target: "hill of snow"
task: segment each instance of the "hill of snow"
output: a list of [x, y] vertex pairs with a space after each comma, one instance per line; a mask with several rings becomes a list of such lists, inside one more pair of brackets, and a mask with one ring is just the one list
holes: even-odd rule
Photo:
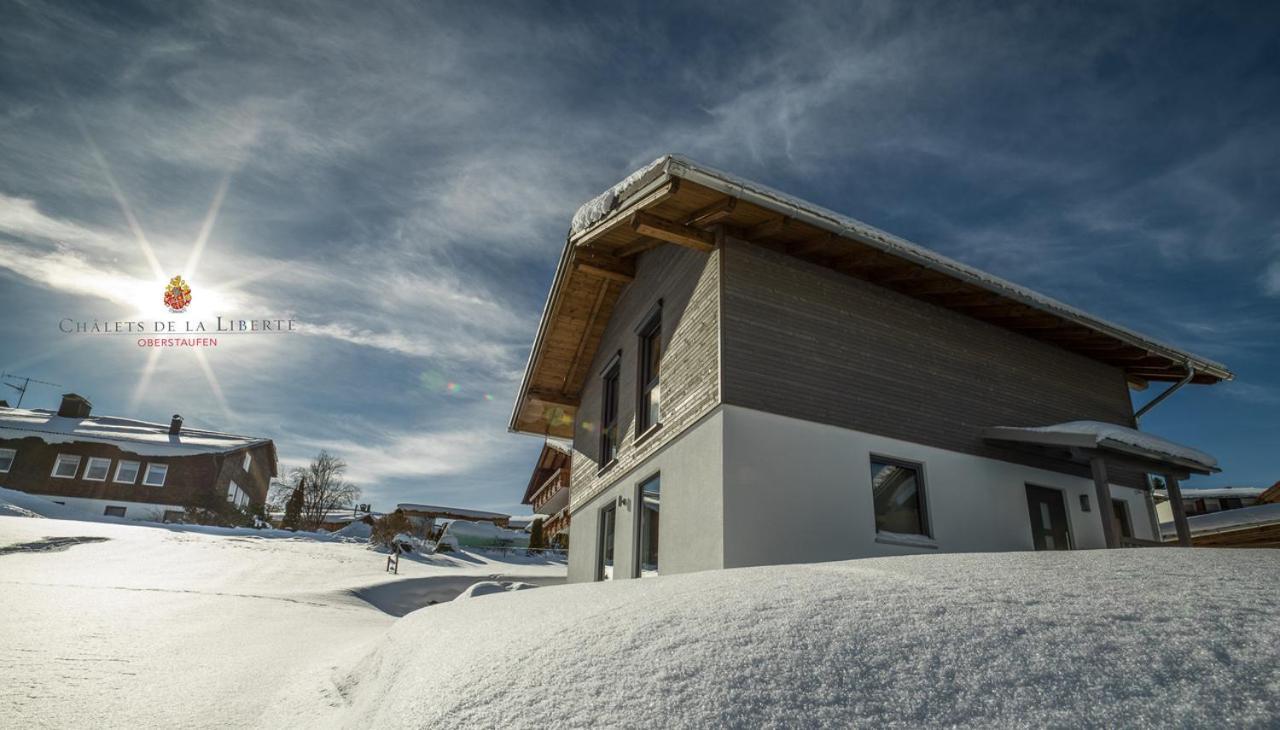
[[[263, 724], [260, 715], [297, 681], [312, 694], [340, 667], [359, 658], [402, 615], [434, 601], [448, 601], [475, 583], [499, 578], [530, 583], [562, 582], [565, 565], [538, 558], [496, 558], [470, 553], [401, 557], [398, 576], [384, 572], [386, 555], [369, 550], [364, 543], [281, 531], [261, 531], [0, 516], [0, 694], [0, 727], [247, 727]], [[342, 696], [330, 685], [320, 702], [340, 702]], [[297, 727], [290, 719], [273, 727]]]
[[778, 566], [500, 593], [454, 602], [412, 614], [397, 622], [367, 657], [331, 677], [344, 702], [322, 708], [318, 694], [291, 698], [284, 707], [324, 709], [309, 720], [325, 727], [797, 727], [1274, 726], [1280, 722], [1280, 627], [1273, 617], [1280, 581], [1276, 551], [1161, 548], [1105, 551], [911, 556], [800, 566]]

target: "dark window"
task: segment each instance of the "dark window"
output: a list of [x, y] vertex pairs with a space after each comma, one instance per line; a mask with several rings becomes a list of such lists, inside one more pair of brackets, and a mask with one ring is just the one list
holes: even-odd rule
[[607, 506], [601, 509], [600, 516], [600, 541], [598, 547], [598, 561], [597, 580], [612, 580], [613, 576], [616, 515], [616, 502], [612, 502]]
[[637, 560], [637, 576], [656, 575], [659, 570], [659, 529], [660, 507], [660, 475], [655, 475], [642, 483], [639, 490], [639, 540]]
[[877, 532], [886, 532], [929, 536], [928, 522], [925, 511], [924, 490], [923, 480], [919, 466], [872, 456], [871, 463], [871, 472], [876, 525]]
[[612, 463], [617, 457], [619, 438], [618, 419], [619, 366], [615, 364], [604, 374], [601, 410], [601, 432], [600, 465], [604, 467]]
[[660, 379], [661, 349], [661, 307], [649, 318], [639, 331], [638, 398], [636, 414], [637, 423], [636, 434], [643, 434], [650, 428], [660, 423]]
[[124, 517], [126, 513], [126, 508], [118, 506], [106, 506], [104, 513], [105, 516], [120, 517]]
[[1113, 523], [1115, 526], [1116, 535], [1125, 538], [1133, 538], [1132, 529], [1127, 503], [1123, 500], [1113, 500]]
[[1243, 508], [1242, 498], [1230, 497], [1228, 498], [1222, 498], [1220, 501], [1221, 508], [1224, 510]]

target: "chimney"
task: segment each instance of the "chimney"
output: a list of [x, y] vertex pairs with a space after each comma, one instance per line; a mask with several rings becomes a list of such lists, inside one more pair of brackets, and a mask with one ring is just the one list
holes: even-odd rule
[[175, 436], [180, 434], [183, 421], [183, 418], [178, 414], [173, 414], [169, 428], [169, 435]]
[[82, 396], [74, 393], [68, 393], [63, 395], [57, 415], [62, 417], [77, 418], [85, 418], [89, 416], [91, 411], [92, 405], [90, 401]]

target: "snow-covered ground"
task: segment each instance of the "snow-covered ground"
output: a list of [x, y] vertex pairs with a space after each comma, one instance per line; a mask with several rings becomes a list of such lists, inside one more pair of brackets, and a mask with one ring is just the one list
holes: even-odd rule
[[[525, 590], [519, 583], [553, 582], [564, 575], [564, 565], [461, 554], [402, 560], [400, 577], [383, 573], [384, 556], [348, 541], [0, 516], [0, 727], [778, 727], [1275, 726], [1280, 724], [1280, 627], [1272, 616], [1280, 585], [1280, 552], [1257, 550], [1175, 549], [911, 556], [798, 566], [778, 566]], [[458, 595], [464, 598], [409, 613], [420, 605]], [[498, 574], [506, 583], [476, 581]]]
[[[328, 677], [362, 656], [402, 615], [433, 600], [448, 600], [476, 582], [497, 577], [529, 583], [560, 582], [565, 572], [564, 564], [517, 557], [496, 558], [467, 553], [401, 559], [399, 576], [385, 573], [385, 556], [358, 542], [300, 537], [278, 531], [227, 530], [0, 516], [0, 697], [0, 727], [239, 727], [263, 724], [263, 712], [277, 705], [296, 682], [304, 686], [308, 701], [342, 701], [335, 689], [320, 689]], [[295, 726], [286, 719], [274, 727]]]
[[[286, 706], [317, 708], [307, 722], [338, 727], [1090, 727], [1273, 727], [1280, 723], [1280, 629], [1273, 617], [1280, 581], [1276, 551], [1157, 548], [1141, 550], [911, 556], [800, 566], [776, 566], [510, 592], [458, 601], [407, 616], [392, 627], [374, 651]], [[327, 686], [341, 687], [343, 702], [321, 705]]]

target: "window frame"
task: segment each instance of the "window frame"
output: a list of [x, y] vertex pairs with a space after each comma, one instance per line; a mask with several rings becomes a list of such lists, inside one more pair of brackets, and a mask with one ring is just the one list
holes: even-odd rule
[[[103, 516], [108, 516], [120, 518], [124, 518], [127, 513], [127, 507], [115, 505], [106, 505], [104, 511]], [[112, 514], [111, 510], [119, 510], [119, 514]]]
[[0, 474], [10, 473], [12, 467], [16, 460], [17, 450], [8, 448], [0, 448], [0, 455], [8, 455], [8, 462], [3, 469], [0, 469]]
[[[113, 483], [128, 484], [132, 485], [137, 483], [138, 479], [142, 472], [142, 462], [135, 460], [127, 460], [121, 459], [116, 462], [116, 468], [112, 479]], [[125, 464], [130, 464], [134, 465], [134, 474], [132, 479], [127, 481], [120, 478], [121, 471]]]
[[604, 471], [617, 462], [621, 444], [620, 421], [620, 394], [621, 352], [619, 352], [602, 371], [600, 415], [600, 471]]
[[[598, 514], [596, 564], [596, 582], [602, 582], [617, 579], [617, 562], [616, 557], [618, 500], [615, 498], [599, 508]], [[605, 550], [607, 546], [613, 548], [611, 571], [610, 575], [606, 578], [605, 571]], [[606, 515], [612, 515], [612, 537], [611, 546], [606, 532]]]
[[[659, 488], [659, 516], [661, 512], [661, 471], [657, 471], [636, 483], [634, 493], [635, 516], [633, 520], [634, 538], [634, 558], [633, 563], [634, 577], [638, 579], [644, 577], [642, 566], [644, 539], [644, 517], [645, 513], [643, 496], [647, 485], [657, 481]], [[659, 551], [658, 555], [659, 561], [655, 573], [660, 575], [661, 556]], [[659, 549], [661, 543], [659, 535]]]
[[[636, 403], [635, 415], [636, 421], [636, 441], [643, 440], [649, 433], [662, 425], [660, 386], [661, 382], [662, 334], [662, 317], [663, 303], [660, 299], [649, 311], [635, 330], [637, 338]], [[656, 408], [657, 416], [650, 423], [650, 397], [656, 388], [658, 392]], [[657, 362], [652, 362], [651, 354], [656, 346], [657, 352]], [[651, 364], [656, 372], [649, 373]]]
[[[81, 455], [76, 454], [58, 453], [51, 474], [51, 478], [68, 479], [76, 479], [80, 471], [80, 467], [82, 460]], [[68, 475], [59, 474], [59, 466], [63, 463], [64, 459], [69, 460], [74, 459], [75, 468], [72, 474]]]
[[[918, 509], [922, 532], [918, 533], [909, 533], [908, 537], [932, 542], [936, 540], [932, 516], [929, 511], [930, 503], [926, 465], [922, 462], [890, 456], [872, 451], [868, 458], [869, 472], [872, 465], [878, 462], [886, 465], [914, 470], [916, 476]], [[905, 534], [888, 531], [881, 531], [875, 505], [874, 474], [868, 473], [871, 480], [872, 516], [875, 523], [875, 532], [878, 540], [882, 534], [885, 540], [895, 540], [890, 536]]]
[[[82, 479], [86, 481], [105, 482], [111, 477], [111, 471], [112, 459], [104, 457], [89, 456], [86, 461]], [[91, 471], [94, 467], [95, 463], [99, 464], [102, 462], [106, 463], [105, 470], [100, 478], [95, 478], [89, 475]]]
[[[159, 488], [164, 487], [167, 477], [169, 465], [163, 462], [147, 462], [144, 469], [141, 484], [144, 486]], [[159, 484], [154, 484], [150, 482], [150, 478], [152, 470], [160, 467], [164, 472]]]

